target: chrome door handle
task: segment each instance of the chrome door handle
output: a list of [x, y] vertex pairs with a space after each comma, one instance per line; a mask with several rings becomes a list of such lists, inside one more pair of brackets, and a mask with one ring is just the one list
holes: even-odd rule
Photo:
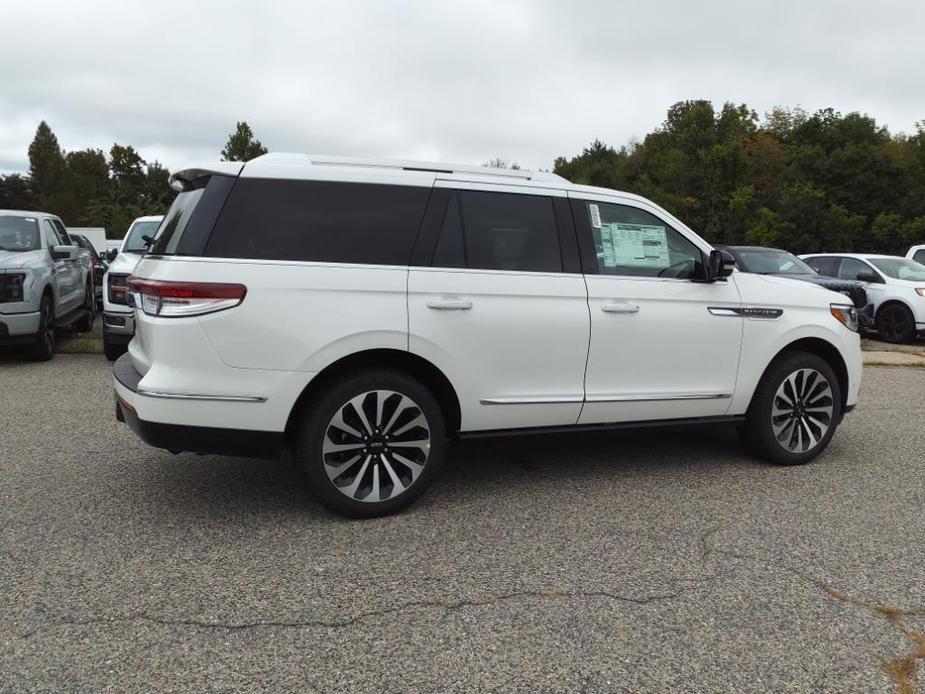
[[468, 310], [472, 308], [472, 302], [466, 299], [454, 298], [443, 298], [439, 299], [433, 299], [426, 302], [428, 308], [439, 310]]
[[635, 304], [631, 304], [627, 302], [612, 302], [608, 303], [602, 304], [601, 308], [604, 312], [613, 313], [639, 313], [639, 306]]

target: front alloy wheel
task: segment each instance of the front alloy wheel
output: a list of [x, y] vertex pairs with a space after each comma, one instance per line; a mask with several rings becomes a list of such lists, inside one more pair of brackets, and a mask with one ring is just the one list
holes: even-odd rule
[[781, 355], [768, 367], [755, 392], [746, 415], [746, 421], [739, 431], [748, 449], [753, 453], [770, 462], [782, 465], [796, 465], [808, 462], [821, 453], [828, 445], [840, 421], [842, 404], [841, 385], [831, 365], [818, 355], [799, 351], [790, 351]]
[[824, 376], [815, 370], [806, 368], [798, 370], [789, 375], [780, 385], [775, 395], [771, 413], [771, 425], [777, 442], [786, 450], [792, 453], [805, 453], [816, 447], [825, 436], [832, 424], [835, 405], [831, 386]]

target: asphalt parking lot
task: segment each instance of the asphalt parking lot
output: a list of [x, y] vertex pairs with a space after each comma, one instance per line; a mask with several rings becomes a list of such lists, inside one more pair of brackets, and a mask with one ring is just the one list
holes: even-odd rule
[[748, 460], [732, 432], [721, 429], [655, 431], [468, 443], [455, 447], [445, 475], [413, 509], [397, 517], [359, 522], [333, 517], [303, 492], [289, 464], [171, 454], [146, 447], [112, 417], [109, 363], [99, 356], [59, 356], [44, 365], [0, 357], [0, 690], [9, 692], [274, 691], [414, 692], [507, 691], [662, 692], [666, 691], [887, 692], [924, 686], [925, 618], [925, 439], [922, 434], [925, 370], [867, 368], [861, 401], [822, 458], [803, 468], [779, 469]]

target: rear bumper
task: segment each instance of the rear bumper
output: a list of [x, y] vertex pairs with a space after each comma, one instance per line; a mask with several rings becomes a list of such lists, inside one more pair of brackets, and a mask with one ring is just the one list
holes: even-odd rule
[[139, 383], [142, 377], [135, 368], [128, 353], [113, 362], [116, 419], [127, 424], [146, 444], [174, 452], [188, 452], [245, 457], [277, 459], [282, 452], [284, 437], [282, 432], [259, 431], [185, 425], [148, 421], [139, 417], [138, 410], [145, 400], [154, 399], [139, 392]]
[[0, 314], [0, 345], [21, 344], [32, 341], [39, 330], [40, 320], [39, 312], [15, 314]]

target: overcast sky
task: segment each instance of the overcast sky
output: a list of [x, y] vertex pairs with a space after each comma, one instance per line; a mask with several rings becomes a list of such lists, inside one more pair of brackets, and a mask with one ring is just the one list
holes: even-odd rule
[[574, 155], [596, 137], [616, 147], [659, 126], [672, 102], [697, 98], [745, 103], [762, 114], [775, 105], [867, 112], [894, 131], [912, 132], [916, 121], [925, 120], [925, 2], [740, 1], [702, 2], [535, 0], [444, 0], [210, 1], [109, 2], [3, 2], [0, 47], [0, 171], [26, 170], [28, 145], [40, 120], [47, 120], [65, 149], [108, 148], [115, 142], [135, 146], [146, 160], [159, 160], [172, 169], [188, 161], [216, 160], [236, 120], [246, 120], [269, 150], [479, 162], [498, 155], [531, 168], [550, 167], [556, 155]]

